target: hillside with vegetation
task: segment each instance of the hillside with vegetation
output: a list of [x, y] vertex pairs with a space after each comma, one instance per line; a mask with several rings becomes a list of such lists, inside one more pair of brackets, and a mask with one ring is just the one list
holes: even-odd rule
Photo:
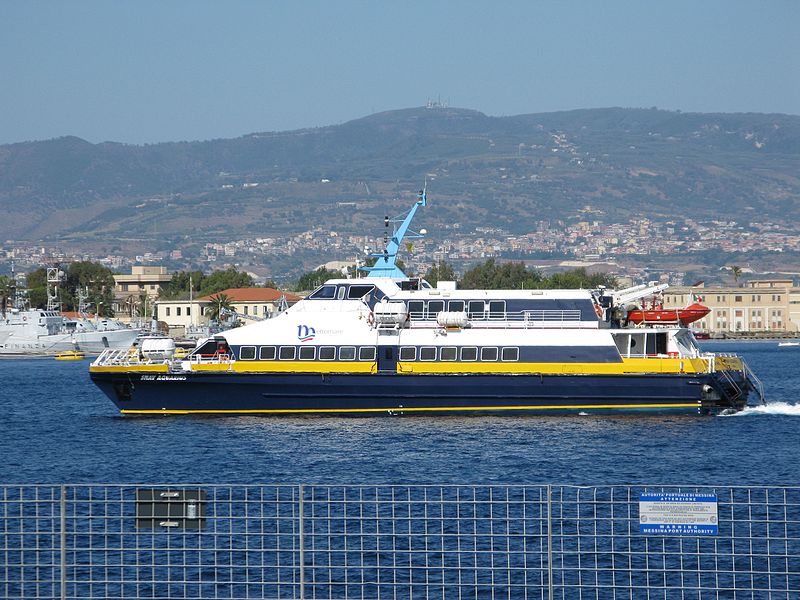
[[0, 239], [27, 240], [53, 239], [112, 240], [135, 238], [159, 240], [167, 246], [185, 242], [286, 234], [320, 225], [341, 232], [358, 232], [388, 212], [406, 207], [399, 195], [420, 186], [426, 179], [436, 210], [425, 215], [432, 230], [457, 223], [463, 232], [482, 226], [497, 226], [516, 234], [534, 230], [538, 221], [564, 219], [590, 208], [594, 219], [621, 222], [635, 215], [663, 219], [677, 215], [750, 221], [755, 218], [780, 222], [800, 219], [800, 117], [774, 114], [698, 114], [649, 109], [608, 108], [490, 118], [477, 111], [436, 107], [391, 111], [333, 126], [284, 132], [256, 133], [238, 138], [135, 146], [109, 142], [95, 144], [73, 137], [0, 146]]

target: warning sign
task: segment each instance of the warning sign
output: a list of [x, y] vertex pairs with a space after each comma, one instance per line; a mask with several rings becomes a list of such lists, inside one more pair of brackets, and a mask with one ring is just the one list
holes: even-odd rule
[[717, 496], [713, 494], [670, 493], [662, 494], [640, 493], [639, 510], [640, 533], [647, 534], [678, 535], [716, 535], [718, 531]]

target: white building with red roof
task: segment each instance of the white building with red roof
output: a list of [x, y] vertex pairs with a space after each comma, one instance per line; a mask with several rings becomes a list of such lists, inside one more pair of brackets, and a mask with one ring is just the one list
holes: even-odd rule
[[253, 287], [249, 288], [231, 288], [212, 294], [192, 299], [176, 300], [160, 300], [156, 302], [157, 320], [166, 323], [169, 327], [171, 335], [182, 336], [194, 328], [201, 328], [209, 325], [211, 309], [220, 298], [227, 304], [229, 310], [235, 312], [244, 319], [261, 319], [268, 318], [278, 312], [280, 306], [284, 303], [290, 306], [303, 298], [298, 295], [272, 288]]

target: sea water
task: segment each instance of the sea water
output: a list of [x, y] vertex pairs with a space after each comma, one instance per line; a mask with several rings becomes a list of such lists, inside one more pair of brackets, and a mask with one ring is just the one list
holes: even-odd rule
[[189, 416], [123, 417], [88, 378], [88, 361], [61, 362], [50, 359], [0, 359], [0, 483], [110, 483], [403, 484], [431, 483], [526, 484], [798, 485], [800, 473], [800, 347], [782, 347], [767, 341], [744, 343], [705, 343], [703, 349], [741, 354], [764, 383], [768, 405], [751, 407], [733, 416], [571, 416], [567, 417], [523, 416], [287, 417]]

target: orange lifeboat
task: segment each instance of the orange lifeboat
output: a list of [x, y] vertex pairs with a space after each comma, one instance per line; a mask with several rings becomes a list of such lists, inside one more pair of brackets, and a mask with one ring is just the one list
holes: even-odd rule
[[648, 323], [679, 324], [685, 326], [702, 318], [710, 313], [711, 309], [696, 302], [684, 308], [668, 309], [661, 307], [646, 309], [636, 309], [628, 311], [627, 317], [628, 321], [635, 324]]

